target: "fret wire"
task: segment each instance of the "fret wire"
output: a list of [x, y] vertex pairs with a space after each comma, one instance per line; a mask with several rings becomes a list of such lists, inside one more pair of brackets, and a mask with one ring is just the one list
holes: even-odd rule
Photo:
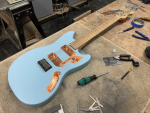
[[87, 34], [90, 34], [88, 33], [86, 34], [82, 37], [77, 40], [75, 44], [79, 45], [81, 42], [83, 43], [85, 37], [87, 37]]
[[77, 47], [78, 48], [79, 47], [90, 40], [105, 29], [111, 25], [118, 20], [119, 20], [119, 17], [115, 17], [115, 18], [109, 20], [105, 23], [98, 27], [86, 34], [82, 37], [71, 43], [71, 45]]
[[90, 37], [88, 35], [92, 36], [91, 35], [91, 32], [90, 32], [86, 34], [87, 35], [83, 37], [82, 40], [81, 39], [79, 43], [78, 41], [78, 45], [82, 45], [83, 43], [87, 42], [87, 38]]
[[89, 33], [87, 33], [91, 36], [89, 37], [87, 37], [85, 42], [88, 41], [94, 37], [99, 33], [99, 28], [101, 27], [97, 27], [97, 28], [93, 30]]

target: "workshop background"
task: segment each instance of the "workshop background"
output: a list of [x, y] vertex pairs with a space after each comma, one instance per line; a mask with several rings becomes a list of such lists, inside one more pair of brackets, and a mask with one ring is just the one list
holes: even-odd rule
[[[89, 5], [85, 5], [81, 7], [79, 8], [81, 9], [77, 9], [70, 12], [66, 14], [63, 14], [63, 16], [59, 16], [59, 17], [41, 24], [42, 27], [46, 35], [46, 37], [47, 37], [66, 27], [73, 23], [73, 18], [74, 18], [80, 15], [89, 10], [91, 10], [91, 12], [94, 12], [103, 7], [111, 3], [116, 0], [90, 0], [88, 4]], [[0, 61], [1, 61], [20, 51], [15, 45], [11, 42], [9, 37], [13, 35], [13, 32], [11, 32], [10, 29], [8, 29], [10, 32], [10, 35], [7, 34], [4, 30], [5, 29], [1, 29], [0, 36]], [[0, 21], [0, 26], [2, 26], [2, 21]], [[2, 28], [4, 27], [0, 27], [1, 28]]]

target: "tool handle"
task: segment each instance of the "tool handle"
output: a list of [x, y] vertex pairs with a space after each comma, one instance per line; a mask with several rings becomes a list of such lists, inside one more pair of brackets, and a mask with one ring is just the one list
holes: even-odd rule
[[144, 12], [146, 12], [142, 7], [141, 9], [142, 6], [138, 8]]
[[129, 28], [125, 30], [122, 31], [124, 32], [134, 29], [134, 26]]
[[133, 37], [144, 40], [147, 40], [147, 38], [143, 38], [135, 35], [132, 35]]
[[130, 59], [126, 59], [120, 58], [121, 61], [133, 61]]
[[142, 36], [142, 37], [147, 38], [148, 38], [148, 37], [136, 30], [135, 32]]
[[125, 55], [120, 55], [120, 57], [131, 57], [131, 55], [127, 55], [123, 54]]
[[132, 59], [131, 59], [133, 64], [135, 67], [139, 67], [139, 62], [137, 62]]
[[141, 17], [139, 18], [146, 21], [150, 21], [150, 17]]
[[125, 75], [120, 79], [123, 80], [126, 76], [126, 74], [127, 76], [130, 71], [126, 72]]
[[121, 78], [119, 81], [120, 82], [133, 70], [133, 68], [130, 68]]
[[83, 78], [77, 82], [79, 86], [80, 85], [83, 85], [88, 83], [92, 81], [93, 80], [97, 79], [96, 75], [93, 75], [93, 76], [85, 78]]
[[[131, 55], [120, 55], [120, 60], [125, 61], [133, 61], [130, 59]], [[125, 58], [126, 57], [128, 58]]]

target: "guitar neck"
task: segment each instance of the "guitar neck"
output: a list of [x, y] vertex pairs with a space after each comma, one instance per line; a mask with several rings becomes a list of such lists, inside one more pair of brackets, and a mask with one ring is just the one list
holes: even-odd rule
[[80, 38], [71, 43], [70, 44], [71, 47], [76, 50], [76, 49], [80, 49], [89, 41], [97, 35], [103, 31], [121, 18], [117, 17], [116, 15], [114, 18], [106, 22], [100, 26], [91, 31]]

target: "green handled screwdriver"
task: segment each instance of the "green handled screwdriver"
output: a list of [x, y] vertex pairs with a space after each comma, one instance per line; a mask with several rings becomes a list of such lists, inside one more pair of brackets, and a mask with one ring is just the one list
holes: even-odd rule
[[103, 73], [103, 74], [96, 76], [97, 75], [90, 76], [92, 77], [83, 78], [77, 82], [79, 86], [80, 85], [83, 85], [88, 83], [96, 79], [101, 76], [109, 73], [108, 71], [107, 73]]

